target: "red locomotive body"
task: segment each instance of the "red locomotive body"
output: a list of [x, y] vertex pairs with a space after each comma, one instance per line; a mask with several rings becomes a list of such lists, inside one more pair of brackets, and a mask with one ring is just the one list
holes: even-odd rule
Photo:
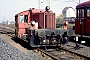
[[[16, 25], [15, 31], [15, 35], [16, 37], [24, 39], [29, 40], [30, 44], [32, 47], [43, 46], [50, 45], [48, 46], [52, 45], [55, 45], [60, 44], [60, 39], [59, 41], [60, 35], [62, 32], [62, 30], [58, 29], [56, 29], [56, 26], [55, 13], [49, 11], [49, 9], [46, 9], [46, 11], [41, 9], [36, 9], [32, 8], [32, 9], [26, 11], [20, 12], [20, 13], [15, 15], [15, 27]], [[35, 27], [32, 25], [33, 23], [35, 26]]]
[[85, 35], [90, 35], [90, 1], [89, 1], [82, 3], [76, 6], [76, 9], [77, 13], [76, 11], [77, 15], [76, 13], [75, 27], [75, 32], [76, 34]]
[[[55, 18], [55, 13], [48, 13], [43, 10], [38, 9], [34, 9], [30, 10], [24, 11], [15, 16], [17, 18], [18, 18], [17, 22], [19, 23], [15, 23], [19, 25], [18, 26], [17, 28], [19, 29], [18, 32], [18, 37], [20, 37], [20, 35], [25, 33], [27, 31], [25, 31], [28, 27], [28, 23], [29, 23], [34, 20], [36, 22], [38, 22], [38, 29], [43, 29], [50, 28], [54, 28], [55, 29], [56, 28], [55, 23], [56, 25]], [[25, 19], [26, 19], [26, 20], [25, 21]]]

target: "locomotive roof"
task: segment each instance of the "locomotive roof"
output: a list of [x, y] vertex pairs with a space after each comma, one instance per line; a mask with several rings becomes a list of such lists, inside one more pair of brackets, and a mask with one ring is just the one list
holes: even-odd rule
[[[41, 10], [41, 12], [45, 12], [45, 10], [43, 9], [32, 9], [32, 13], [39, 13]], [[20, 12], [15, 15], [16, 16], [21, 13], [28, 11], [29, 11], [31, 10], [27, 10]]]
[[90, 1], [86, 1], [88, 2], [84, 2], [82, 3], [77, 5], [76, 8], [84, 6], [90, 6]]

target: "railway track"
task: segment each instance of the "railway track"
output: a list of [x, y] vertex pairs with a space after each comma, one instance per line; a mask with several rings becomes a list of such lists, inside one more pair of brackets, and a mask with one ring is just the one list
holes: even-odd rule
[[60, 47], [57, 51], [54, 47], [54, 49], [43, 50], [45, 49], [38, 49], [40, 48], [36, 49], [36, 52], [38, 52], [42, 54], [42, 56], [46, 56], [50, 58], [48, 59], [55, 60], [89, 60], [90, 58], [79, 54], [77, 53], [75, 53], [73, 52]]
[[0, 33], [5, 34], [11, 37], [14, 37], [15, 35], [13, 33], [5, 31], [6, 30], [0, 30]]
[[[89, 57], [76, 53], [64, 48], [65, 47], [59, 47], [57, 51], [55, 48], [53, 49], [44, 50], [44, 49], [37, 48], [36, 51], [40, 52], [42, 55], [43, 56], [48, 56], [50, 58], [48, 59], [57, 60], [61, 60], [59, 59], [63, 60], [61, 59], [66, 60], [71, 60], [69, 59], [73, 60], [71, 59], [80, 60], [89, 60], [90, 58], [90, 57]], [[6, 34], [11, 37], [12, 37], [16, 36], [11, 32], [15, 32], [11, 30], [10, 31], [8, 27], [8, 29], [6, 28], [1, 28], [0, 31], [5, 34]]]
[[12, 29], [8, 27], [6, 27], [0, 26], [0, 33], [6, 34], [7, 35], [12, 37], [16, 36], [13, 34], [15, 33], [14, 29]]

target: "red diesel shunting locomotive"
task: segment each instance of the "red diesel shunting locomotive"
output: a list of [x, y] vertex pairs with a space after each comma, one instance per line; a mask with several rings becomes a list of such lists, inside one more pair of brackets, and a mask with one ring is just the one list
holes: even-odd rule
[[59, 44], [60, 44], [60, 40], [61, 36], [60, 36], [63, 32], [62, 33], [63, 29], [56, 29], [56, 24], [55, 13], [54, 13], [50, 11], [49, 12], [50, 7], [48, 5], [45, 10], [41, 9], [35, 9], [33, 8], [29, 10], [21, 12], [15, 15], [15, 28], [16, 26], [15, 31], [15, 35], [16, 37], [29, 40], [30, 44], [32, 47], [45, 46], [55, 46]]

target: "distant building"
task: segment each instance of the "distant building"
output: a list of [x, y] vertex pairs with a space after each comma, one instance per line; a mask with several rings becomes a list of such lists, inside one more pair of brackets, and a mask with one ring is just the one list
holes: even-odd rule
[[7, 19], [7, 25], [11, 24], [10, 23]]
[[75, 22], [76, 13], [75, 9], [74, 9], [71, 7], [65, 7], [62, 11], [62, 13], [65, 21], [66, 20], [67, 20], [72, 23]]
[[13, 24], [15, 23], [12, 21], [7, 21], [9, 20], [5, 21], [3, 21], [0, 23], [6, 25]]

